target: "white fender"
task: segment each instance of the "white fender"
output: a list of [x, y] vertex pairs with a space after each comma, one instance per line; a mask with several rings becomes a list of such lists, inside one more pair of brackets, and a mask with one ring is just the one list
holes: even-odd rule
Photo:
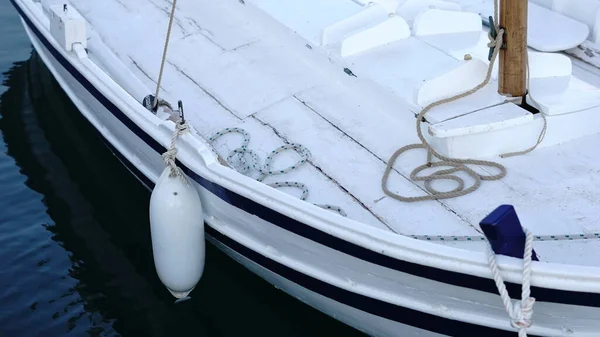
[[156, 271], [161, 281], [175, 298], [181, 299], [187, 297], [200, 280], [204, 269], [205, 255], [204, 223], [202, 205], [196, 189], [191, 184], [185, 184], [179, 177], [169, 178], [170, 169], [168, 166], [160, 176], [150, 198], [150, 221], [153, 252]]

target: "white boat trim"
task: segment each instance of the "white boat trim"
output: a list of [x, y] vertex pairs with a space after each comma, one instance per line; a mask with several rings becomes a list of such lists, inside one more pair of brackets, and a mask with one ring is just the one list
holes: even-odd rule
[[[357, 222], [339, 217], [315, 207], [308, 210], [305, 203], [284, 194], [273, 200], [273, 190], [251, 179], [246, 179], [218, 165], [204, 144], [190, 136], [184, 138], [179, 164], [187, 175], [204, 188], [234, 207], [254, 215], [271, 224], [303, 238], [371, 264], [446, 284], [496, 294], [497, 290], [491, 279], [484, 254], [465, 251], [450, 247], [445, 247], [373, 229]], [[41, 22], [32, 9], [35, 5], [23, 0], [11, 0], [28, 28], [64, 69], [134, 134], [159, 154], [165, 152], [173, 127], [173, 123], [159, 125], [143, 117], [144, 108], [99, 69], [87, 68], [82, 59], [59, 48], [55, 42], [48, 38]], [[465, 330], [497, 335], [512, 334], [506, 326], [499, 330], [492, 327], [463, 322], [406, 308], [338, 287], [308, 275], [305, 271], [275, 261], [266, 247], [264, 251], [250, 249], [247, 244], [222, 234], [209, 216], [206, 229], [210, 236], [257, 263], [272, 266], [274, 272], [293, 281], [307, 288], [314, 281], [322, 286], [321, 294], [329, 289], [333, 292], [341, 292], [345, 296], [323, 295], [340, 302], [358, 299], [366, 304], [358, 309], [401, 322], [414, 315], [426, 315], [427, 331], [456, 335]], [[532, 291], [538, 301], [600, 308], [600, 268], [546, 263], [533, 263]], [[117, 142], [111, 142], [106, 130], [95, 126], [125, 165], [150, 189], [158, 177], [151, 170], [141, 171], [134, 158], [125, 156]], [[504, 279], [512, 283], [506, 285], [515, 299], [520, 294], [521, 260], [500, 256]], [[93, 63], [87, 59], [88, 66], [93, 67]], [[297, 282], [304, 277], [307, 281]]]

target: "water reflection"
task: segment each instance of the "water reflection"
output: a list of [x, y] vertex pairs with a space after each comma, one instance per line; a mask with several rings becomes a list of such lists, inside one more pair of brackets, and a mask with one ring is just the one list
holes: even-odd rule
[[9, 156], [0, 156], [0, 259], [0, 268], [7, 268], [0, 282], [0, 331], [9, 335], [61, 335], [69, 331], [79, 335], [142, 334], [146, 336], [184, 335], [207, 336], [324, 336], [341, 334], [351, 336], [360, 334], [275, 289], [234, 262], [211, 246], [207, 246], [207, 264], [203, 278], [192, 295], [192, 300], [176, 305], [157, 277], [153, 266], [148, 221], [148, 205], [150, 194], [118, 161], [107, 149], [95, 131], [74, 107], [35, 53], [28, 61], [16, 64], [7, 74], [5, 84], [9, 89], [0, 97], [0, 128]]

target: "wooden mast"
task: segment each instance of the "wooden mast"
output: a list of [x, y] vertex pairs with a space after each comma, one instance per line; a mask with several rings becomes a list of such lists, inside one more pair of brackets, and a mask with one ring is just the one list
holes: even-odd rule
[[499, 26], [505, 29], [504, 38], [506, 45], [506, 49], [501, 49], [499, 53], [499, 93], [506, 94], [516, 97], [523, 97], [527, 92], [527, 85], [526, 81], [527, 73], [527, 32], [528, 0], [500, 0]]

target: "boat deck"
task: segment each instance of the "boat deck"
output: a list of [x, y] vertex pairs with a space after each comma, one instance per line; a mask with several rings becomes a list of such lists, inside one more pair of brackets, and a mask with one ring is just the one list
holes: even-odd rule
[[[509, 174], [500, 181], [484, 182], [476, 192], [458, 198], [405, 204], [385, 196], [381, 188], [381, 179], [387, 160], [398, 147], [418, 142], [415, 130], [415, 115], [423, 105], [409, 97], [415, 83], [457, 66], [457, 57], [416, 37], [394, 42], [371, 53], [354, 55], [344, 60], [354, 69], [344, 71], [339, 62], [339, 45], [319, 46], [323, 28], [359, 12], [362, 5], [350, 0], [320, 1], [247, 0], [246, 6], [237, 1], [199, 1], [178, 3], [163, 81], [162, 97], [172, 102], [183, 99], [187, 117], [198, 132], [207, 138], [224, 128], [241, 127], [250, 133], [250, 147], [264, 160], [273, 149], [286, 143], [301, 143], [313, 153], [309, 163], [286, 175], [267, 177], [266, 183], [289, 180], [305, 183], [310, 191], [308, 203], [339, 205], [351, 218], [384, 230], [405, 235], [457, 236], [460, 240], [440, 243], [475, 250], [482, 250], [484, 243], [475, 239], [481, 236], [478, 222], [500, 204], [514, 204], [524, 226], [538, 236], [558, 236], [600, 233], [600, 152], [596, 151], [600, 135], [592, 135], [556, 145], [540, 147], [528, 155], [509, 158], [488, 157], [506, 166]], [[148, 94], [154, 92], [171, 3], [165, 0], [101, 1], [70, 0], [94, 28], [89, 43], [91, 52], [104, 43], [131, 69], [148, 88]], [[578, 240], [536, 241], [535, 248], [541, 260], [547, 261], [600, 266], [600, 260], [592, 258], [600, 247], [600, 239]], [[408, 177], [411, 170], [425, 161], [425, 152], [415, 151], [402, 156], [392, 173], [390, 185], [398, 193], [413, 196], [427, 193], [421, 184], [414, 183]], [[431, 113], [440, 122], [455, 119], [466, 105], [473, 112], [503, 103], [489, 90]], [[573, 59], [573, 75], [590, 84], [600, 86], [599, 69]], [[222, 156], [241, 145], [241, 136], [227, 135], [214, 144]], [[275, 162], [274, 167], [286, 167], [298, 159], [286, 152]], [[439, 182], [435, 187], [451, 189], [453, 182]], [[297, 189], [281, 189], [299, 196]], [[373, 79], [363, 80], [362, 74], [372, 74]], [[531, 133], [531, 143], [538, 133]]]

